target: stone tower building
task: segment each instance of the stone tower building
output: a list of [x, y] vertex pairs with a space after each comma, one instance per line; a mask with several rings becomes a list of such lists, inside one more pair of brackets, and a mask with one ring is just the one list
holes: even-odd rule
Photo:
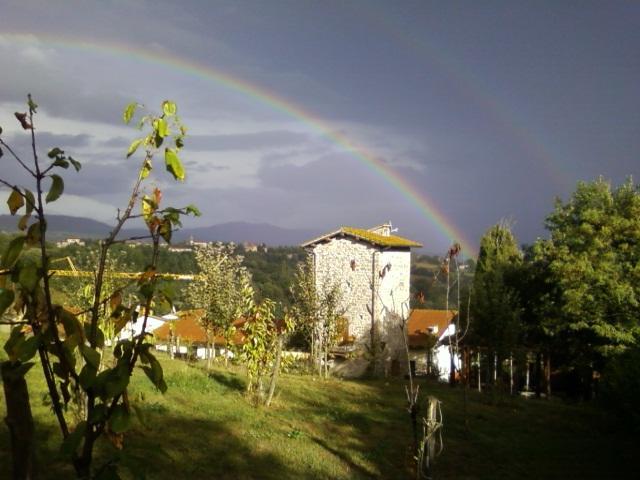
[[347, 322], [345, 336], [352, 340], [350, 347], [354, 354], [363, 353], [377, 340], [381, 348], [380, 360], [386, 362], [398, 358], [403, 345], [398, 316], [408, 318], [410, 294], [410, 248], [421, 247], [419, 243], [392, 234], [392, 226], [388, 223], [367, 230], [348, 227], [344, 227], [307, 242], [301, 245], [309, 250], [313, 257], [316, 288], [330, 288], [337, 284], [340, 289], [344, 304], [342, 309]]

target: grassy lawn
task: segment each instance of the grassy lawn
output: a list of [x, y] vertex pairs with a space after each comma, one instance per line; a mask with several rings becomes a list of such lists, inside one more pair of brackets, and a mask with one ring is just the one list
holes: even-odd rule
[[[136, 420], [135, 427], [125, 438], [125, 450], [119, 451], [105, 441], [99, 445], [99, 461], [119, 457], [122, 464], [150, 479], [205, 478], [241, 479], [326, 478], [344, 479], [359, 478], [411, 478], [409, 446], [411, 442], [410, 427], [404, 405], [404, 387], [400, 380], [358, 381], [320, 380], [307, 376], [283, 375], [276, 401], [269, 409], [252, 407], [243, 396], [244, 378], [241, 373], [218, 368], [209, 373], [196, 366], [163, 358], [169, 392], [163, 395], [155, 391], [142, 373], [137, 373], [132, 380], [130, 397], [142, 408], [144, 424]], [[443, 403], [445, 448], [436, 465], [435, 479], [610, 478], [633, 478], [632, 461], [637, 450], [631, 435], [623, 433], [601, 412], [591, 405], [570, 405], [562, 402], [499, 398], [470, 391], [468, 406], [468, 432], [464, 427], [462, 390], [432, 383], [421, 383], [421, 392], [437, 396]], [[50, 409], [43, 404], [44, 383], [37, 365], [28, 375], [39, 444], [38, 457], [42, 466], [41, 478], [71, 478], [73, 473], [58, 453], [60, 439]], [[9, 452], [7, 428], [3, 421], [0, 427], [0, 478], [8, 478]], [[3, 399], [0, 403], [0, 416], [5, 417], [5, 408]]]

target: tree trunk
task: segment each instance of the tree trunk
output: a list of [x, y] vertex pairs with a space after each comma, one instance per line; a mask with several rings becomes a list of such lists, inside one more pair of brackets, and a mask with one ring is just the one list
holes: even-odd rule
[[276, 355], [272, 374], [269, 387], [268, 395], [265, 404], [267, 407], [270, 406], [274, 393], [276, 384], [279, 374], [282, 353], [283, 343], [283, 336], [279, 334], [277, 345]]
[[229, 367], [228, 366], [228, 352], [229, 354], [228, 348], [229, 342], [227, 338], [225, 336], [225, 342], [224, 346], [225, 352], [224, 358], [225, 356], [225, 368]]
[[514, 355], [510, 354], [509, 359], [509, 365], [510, 385], [510, 394], [513, 395], [514, 380], [513, 373], [513, 356]]
[[9, 429], [11, 441], [11, 451], [13, 470], [12, 479], [17, 480], [36, 479], [36, 464], [34, 438], [34, 424], [30, 406], [28, 389], [24, 376], [15, 371], [21, 364], [15, 366], [6, 360], [0, 366], [3, 382], [7, 414], [5, 421]]
[[542, 378], [541, 371], [542, 355], [539, 351], [536, 355], [535, 374], [536, 379], [535, 396], [540, 399], [542, 387], [541, 376]]
[[494, 352], [493, 374], [493, 386], [495, 387], [497, 383], [497, 377], [498, 361], [498, 357], [496, 352]]
[[211, 367], [212, 361], [211, 348], [212, 344], [211, 335], [207, 335], [207, 344], [206, 351], [207, 363], [206, 367], [208, 371]]
[[547, 399], [550, 399], [551, 395], [551, 367], [550, 354], [546, 352], [545, 359], [545, 368], [544, 366], [545, 374], [545, 381], [546, 393]]
[[478, 392], [480, 392], [480, 394], [482, 390], [481, 385], [481, 353], [479, 349], [477, 353], [478, 365], [477, 384]]

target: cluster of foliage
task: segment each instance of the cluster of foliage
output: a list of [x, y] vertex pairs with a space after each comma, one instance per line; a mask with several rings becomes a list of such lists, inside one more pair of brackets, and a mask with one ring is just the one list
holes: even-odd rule
[[[108, 237], [100, 243], [93, 285], [83, 292], [88, 301], [87, 309], [80, 315], [54, 302], [51, 284], [54, 259], [47, 246], [45, 205], [55, 201], [64, 193], [64, 181], [60, 171], [72, 167], [79, 172], [81, 164], [57, 147], [49, 151], [45, 162], [38, 156], [34, 123], [37, 106], [29, 95], [28, 112], [15, 114], [23, 129], [30, 132], [33, 164], [27, 164], [0, 136], [0, 146], [12, 156], [35, 186], [33, 190], [4, 179], [0, 180], [11, 192], [7, 201], [11, 215], [22, 213], [17, 227], [24, 232], [10, 241], [0, 259], [0, 314], [12, 308], [17, 323], [4, 347], [10, 359], [2, 364], [2, 374], [14, 452], [14, 473], [25, 468], [29, 477], [34, 474], [32, 427], [21, 428], [30, 418], [27, 388], [22, 377], [35, 364], [31, 360], [38, 355], [47, 386], [49, 399], [63, 438], [62, 450], [70, 458], [79, 477], [88, 478], [95, 474], [118, 478], [114, 462], [97, 469], [93, 468], [93, 452], [96, 441], [103, 435], [121, 449], [124, 434], [131, 422], [131, 406], [127, 394], [127, 386], [136, 366], [140, 367], [160, 391], [166, 391], [161, 365], [153, 355], [144, 331], [154, 297], [161, 295], [172, 301], [156, 276], [160, 240], [169, 242], [174, 228], [180, 225], [180, 216], [200, 213], [193, 205], [183, 208], [161, 207], [162, 192], [158, 189], [145, 191], [146, 180], [153, 168], [154, 158], [164, 146], [164, 161], [166, 168], [176, 180], [184, 180], [185, 172], [177, 152], [182, 148], [185, 130], [176, 114], [176, 105], [169, 101], [163, 102], [161, 115], [149, 114], [141, 117], [138, 127], [148, 133], [133, 141], [127, 153], [130, 158], [141, 146], [145, 152], [126, 207], [119, 213], [116, 224]], [[123, 304], [124, 287], [108, 290], [107, 276], [109, 251], [114, 244], [124, 241], [117, 237], [124, 224], [133, 217], [137, 206], [146, 225], [152, 248], [143, 276], [129, 284], [136, 297], [135, 305]], [[113, 335], [137, 314], [136, 306], [141, 304], [142, 334], [131, 340], [123, 340], [113, 345], [105, 341], [105, 318], [109, 319]], [[139, 106], [133, 102], [124, 110], [123, 119], [128, 125]], [[70, 417], [70, 407], [74, 402], [82, 408]], [[38, 249], [38, 256], [22, 254], [30, 248]]]
[[[447, 288], [446, 279], [442, 272], [443, 263], [446, 258], [430, 255], [412, 255], [411, 272], [411, 293], [412, 295], [410, 303], [412, 308], [442, 309], [446, 302], [447, 298]], [[473, 282], [476, 265], [474, 259], [468, 259], [460, 263], [459, 267], [460, 287], [462, 292], [468, 292]]]
[[[236, 330], [235, 323], [242, 315], [246, 308], [246, 291], [251, 283], [251, 277], [248, 271], [242, 264], [244, 258], [234, 253], [235, 249], [233, 244], [218, 244], [199, 247], [194, 251], [199, 271], [200, 280], [189, 284], [187, 291], [187, 298], [189, 303], [196, 308], [203, 308], [205, 312], [199, 321], [207, 333], [209, 353], [213, 347], [214, 336], [220, 336], [224, 339], [225, 347], [225, 363], [228, 358], [226, 352], [231, 344]], [[212, 354], [207, 355], [208, 367], [210, 367]]]
[[337, 284], [327, 285], [316, 285], [312, 260], [309, 256], [306, 261], [299, 263], [290, 291], [293, 300], [292, 313], [295, 319], [295, 334], [299, 343], [309, 349], [313, 370], [326, 378], [329, 374], [328, 364], [330, 350], [335, 346], [341, 334], [340, 321], [344, 312], [344, 305], [342, 293]]
[[[281, 365], [283, 345], [286, 337], [293, 328], [293, 319], [284, 311], [282, 320], [278, 320], [276, 313], [278, 304], [266, 298], [259, 303], [253, 302], [254, 292], [250, 285], [246, 285], [244, 289], [246, 319], [242, 328], [245, 339], [241, 351], [240, 358], [247, 370], [247, 392], [257, 403], [269, 406], [273, 397]], [[271, 373], [268, 391], [265, 391], [265, 377]]]
[[[616, 365], [628, 364], [638, 346], [640, 331], [640, 188], [630, 180], [614, 189], [603, 178], [589, 183], [580, 183], [568, 202], [557, 201], [553, 212], [547, 217], [546, 226], [550, 233], [550, 239], [541, 239], [521, 253], [506, 225], [499, 225], [492, 228], [483, 239], [478, 263], [472, 309], [474, 320], [474, 341], [503, 354], [520, 350], [535, 350], [549, 356], [556, 370], [565, 372], [576, 383], [578, 392], [590, 397], [594, 390], [594, 381], [602, 373], [605, 382], [616, 378]], [[609, 384], [610, 399], [615, 397], [614, 388]], [[637, 382], [637, 377], [629, 376], [628, 382]]]

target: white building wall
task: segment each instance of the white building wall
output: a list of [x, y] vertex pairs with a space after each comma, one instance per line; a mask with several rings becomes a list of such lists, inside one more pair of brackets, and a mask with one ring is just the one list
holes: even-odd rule
[[339, 285], [344, 303], [345, 315], [349, 324], [349, 335], [355, 336], [358, 343], [368, 339], [371, 326], [371, 316], [367, 308], [372, 303], [371, 280], [372, 264], [374, 248], [368, 244], [345, 238], [334, 238], [327, 242], [318, 244], [313, 248], [315, 268], [316, 285], [320, 288], [330, 288], [334, 285]]
[[378, 253], [378, 295], [380, 301], [378, 307], [379, 313], [380, 327], [388, 346], [388, 355], [392, 358], [398, 358], [404, 349], [404, 344], [400, 328], [400, 322], [402, 318], [407, 319], [410, 312], [409, 306], [410, 296], [410, 251], [388, 250]]
[[[316, 281], [319, 288], [329, 288], [337, 284], [342, 292], [345, 314], [349, 324], [349, 335], [356, 337], [356, 343], [362, 345], [370, 342], [371, 320], [370, 308], [374, 310], [382, 338], [387, 346], [387, 358], [397, 358], [404, 347], [397, 317], [393, 315], [409, 316], [410, 284], [410, 250], [382, 250], [367, 243], [348, 238], [333, 238], [327, 242], [315, 245], [313, 249]], [[375, 290], [372, 292], [372, 282]]]

